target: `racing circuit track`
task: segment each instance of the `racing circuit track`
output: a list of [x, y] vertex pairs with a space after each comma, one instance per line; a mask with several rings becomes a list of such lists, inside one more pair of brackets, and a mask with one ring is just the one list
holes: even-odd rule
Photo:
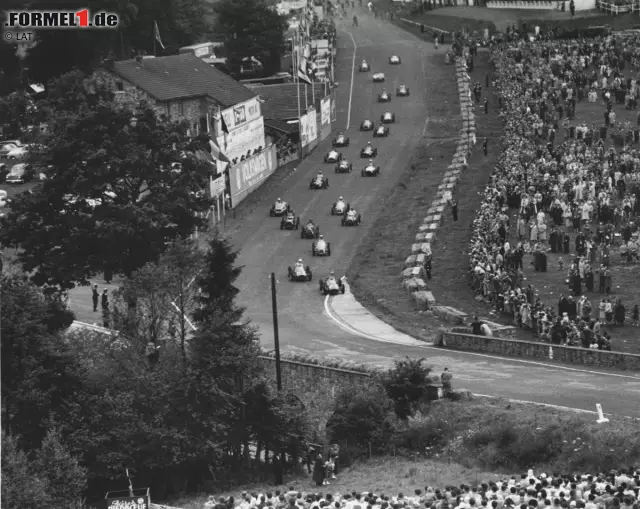
[[[312, 354], [318, 357], [337, 357], [363, 364], [389, 365], [395, 357], [425, 357], [438, 371], [447, 366], [453, 369], [456, 385], [478, 393], [591, 410], [600, 402], [607, 412], [640, 417], [640, 376], [601, 373], [461, 352], [445, 351], [435, 347], [395, 344], [366, 338], [342, 328], [325, 314], [324, 299], [318, 289], [318, 279], [335, 270], [337, 276], [343, 275], [357, 247], [375, 218], [377, 204], [398, 180], [409, 162], [413, 149], [429, 133], [426, 93], [422, 78], [429, 71], [427, 58], [434, 48], [391, 24], [360, 16], [360, 28], [338, 30], [337, 82], [337, 120], [333, 133], [274, 190], [261, 193], [256, 209], [244, 218], [233, 236], [234, 247], [240, 250], [238, 263], [244, 267], [238, 282], [240, 304], [247, 308], [246, 315], [258, 329], [263, 348], [273, 349], [273, 330], [269, 276], [274, 271], [277, 279], [280, 344], [283, 352]], [[331, 257], [311, 257], [311, 240], [301, 240], [299, 231], [280, 231], [278, 219], [269, 217], [268, 209], [278, 196], [291, 204], [302, 223], [312, 218], [332, 248]], [[351, 146], [340, 150], [355, 165], [352, 174], [335, 174], [331, 165], [322, 162], [337, 132], [342, 130], [350, 137]], [[378, 123], [381, 113], [388, 109], [397, 114], [389, 137], [372, 139], [371, 132], [359, 132], [359, 124], [366, 116]], [[363, 224], [359, 227], [341, 227], [340, 217], [330, 215], [331, 206], [340, 195], [362, 214]], [[381, 177], [362, 178], [359, 171], [366, 161], [359, 158], [359, 151], [370, 139], [380, 152], [374, 162], [381, 167]], [[287, 280], [287, 269], [300, 257], [313, 271], [312, 283], [292, 283]], [[391, 104], [377, 104], [376, 98], [383, 85], [372, 82], [372, 72], [385, 72], [387, 78], [385, 86], [392, 96]], [[329, 177], [330, 189], [311, 191], [308, 184], [319, 168]], [[395, 89], [402, 82], [411, 89], [411, 98], [395, 98]], [[371, 73], [359, 73], [356, 65], [364, 58], [370, 63]], [[387, 59], [392, 53], [401, 56], [402, 66], [390, 66]]]

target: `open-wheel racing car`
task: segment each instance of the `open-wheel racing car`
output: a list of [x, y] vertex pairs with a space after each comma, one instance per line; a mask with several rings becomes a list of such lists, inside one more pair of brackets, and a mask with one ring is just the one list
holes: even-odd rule
[[345, 159], [342, 159], [335, 167], [335, 173], [349, 173], [352, 171], [353, 167], [352, 163]]
[[278, 217], [286, 215], [291, 209], [288, 203], [278, 198], [278, 200], [274, 203], [270, 209], [269, 213], [271, 217]]
[[375, 165], [371, 162], [365, 166], [361, 171], [361, 174], [363, 177], [378, 176], [380, 175], [380, 167]]
[[359, 226], [361, 222], [361, 215], [353, 209], [349, 208], [344, 214], [341, 222], [342, 226]]
[[393, 55], [389, 57], [389, 64], [393, 65], [397, 65], [401, 64], [401, 59], [397, 55]]
[[390, 128], [385, 125], [380, 125], [374, 130], [373, 135], [375, 137], [385, 137], [389, 136], [390, 132]]
[[360, 156], [362, 158], [369, 158], [376, 157], [378, 153], [377, 148], [376, 148], [369, 144], [366, 145], [366, 146], [361, 149]]
[[330, 295], [345, 294], [345, 288], [344, 284], [341, 279], [336, 278], [333, 273], [326, 278], [320, 280], [320, 290], [323, 295]]
[[405, 85], [399, 85], [401, 86], [397, 88], [396, 92], [396, 96], [403, 97], [405, 97], [410, 96], [410, 92], [409, 88]]
[[390, 94], [385, 90], [384, 90], [378, 94], [378, 99], [376, 100], [380, 103], [390, 102], [391, 100], [391, 94]]
[[326, 189], [329, 187], [329, 183], [328, 178], [322, 175], [323, 174], [319, 174], [311, 180], [309, 187], [311, 189], [315, 189], [317, 190], [322, 189]]
[[319, 228], [316, 224], [310, 221], [304, 225], [301, 231], [301, 239], [315, 239], [319, 238], [320, 232]]
[[334, 215], [343, 215], [346, 211], [350, 209], [350, 205], [346, 203], [342, 197], [340, 197], [332, 206], [331, 210], [331, 214]]
[[387, 111], [381, 115], [381, 121], [384, 125], [385, 124], [395, 123], [395, 114]]
[[385, 80], [385, 74], [380, 72], [376, 73], [374, 73], [372, 78], [374, 83], [379, 82], [384, 82]]
[[373, 122], [368, 119], [364, 119], [366, 120], [363, 120], [360, 126], [360, 131], [372, 131], [375, 127]]
[[288, 277], [290, 281], [301, 282], [306, 282], [312, 280], [312, 274], [311, 270], [309, 266], [304, 266], [301, 260], [299, 260], [294, 267], [288, 267]]
[[300, 218], [295, 215], [290, 209], [286, 215], [282, 217], [280, 225], [281, 230], [295, 230], [299, 229], [300, 223]]
[[312, 256], [331, 256], [331, 247], [330, 243], [325, 241], [321, 235], [317, 241], [312, 243]]
[[334, 149], [331, 149], [324, 157], [324, 162], [327, 163], [336, 163], [342, 159], [342, 154], [338, 151]]
[[366, 60], [364, 60], [360, 63], [359, 67], [359, 71], [362, 72], [366, 72], [370, 71], [370, 67]]
[[341, 133], [334, 139], [332, 143], [333, 147], [345, 147], [349, 146], [350, 142], [350, 139], [343, 134]]

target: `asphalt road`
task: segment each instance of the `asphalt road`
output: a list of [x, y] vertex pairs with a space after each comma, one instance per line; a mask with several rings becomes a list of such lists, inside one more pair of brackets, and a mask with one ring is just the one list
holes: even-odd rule
[[[602, 403], [605, 412], [640, 417], [640, 377], [566, 369], [562, 367], [439, 349], [425, 346], [411, 346], [375, 341], [344, 330], [324, 313], [324, 299], [318, 289], [318, 279], [332, 270], [341, 275], [374, 219], [378, 202], [396, 182], [407, 165], [413, 148], [426, 136], [438, 135], [429, 131], [425, 89], [422, 77], [429, 71], [427, 57], [435, 48], [393, 25], [359, 16], [360, 28], [338, 31], [337, 82], [337, 123], [333, 134], [272, 192], [264, 193], [256, 210], [245, 219], [233, 238], [234, 246], [240, 250], [239, 263], [245, 267], [238, 282], [240, 304], [247, 308], [246, 315], [259, 330], [263, 347], [272, 350], [274, 341], [269, 276], [274, 271], [277, 278], [279, 333], [282, 351], [292, 353], [309, 353], [319, 357], [337, 357], [365, 364], [390, 365], [394, 359], [406, 356], [425, 357], [438, 371], [446, 366], [453, 370], [457, 387], [464, 387], [475, 393], [563, 406], [594, 411], [596, 403]], [[311, 240], [301, 240], [299, 231], [287, 232], [279, 230], [279, 219], [269, 218], [268, 208], [279, 197], [288, 201], [303, 220], [313, 219], [332, 248], [331, 258], [315, 258], [311, 256]], [[388, 109], [396, 113], [396, 124], [391, 126], [391, 137], [372, 141], [380, 152], [375, 161], [381, 168], [381, 177], [365, 179], [359, 175], [365, 160], [359, 160], [359, 151], [372, 137], [371, 133], [359, 133], [359, 124], [366, 116], [377, 122], [381, 113]], [[330, 148], [332, 137], [342, 129], [351, 138], [351, 146], [341, 151], [354, 165], [353, 174], [335, 175], [332, 165], [323, 164], [323, 157]], [[330, 215], [330, 208], [340, 194], [364, 217], [361, 227], [348, 228], [340, 226], [340, 219]], [[376, 104], [376, 98], [383, 85], [372, 83], [371, 73], [359, 73], [356, 66], [364, 57], [373, 69], [387, 75], [386, 89], [394, 95], [391, 104]], [[300, 256], [312, 269], [315, 278], [309, 283], [292, 283], [287, 280], [287, 270]], [[330, 178], [329, 190], [309, 191], [309, 182], [319, 168]], [[411, 88], [411, 98], [395, 98], [395, 86], [402, 82]], [[402, 66], [392, 66], [386, 62], [392, 53], [402, 57]], [[356, 67], [351, 85], [354, 46]]]

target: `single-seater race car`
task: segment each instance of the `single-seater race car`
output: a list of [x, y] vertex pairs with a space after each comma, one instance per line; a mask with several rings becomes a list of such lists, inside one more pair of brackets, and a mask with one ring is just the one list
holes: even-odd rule
[[375, 127], [373, 122], [372, 121], [368, 119], [364, 119], [361, 124], [360, 127], [360, 131], [372, 131]]
[[326, 242], [321, 234], [317, 242], [312, 242], [312, 256], [331, 256], [331, 247], [330, 243]]
[[327, 163], [336, 163], [340, 160], [342, 159], [342, 154], [338, 151], [334, 149], [331, 149], [324, 157], [324, 162]]
[[378, 100], [377, 98], [378, 103], [383, 103], [392, 101], [391, 100], [391, 95], [385, 90], [384, 90], [378, 94]]
[[299, 229], [300, 223], [300, 218], [295, 215], [293, 211], [289, 210], [286, 215], [282, 217], [280, 225], [281, 230], [295, 230]]
[[344, 284], [341, 279], [336, 278], [332, 272], [327, 278], [320, 280], [320, 290], [323, 295], [330, 295], [345, 294], [345, 288]]
[[352, 171], [353, 167], [352, 163], [345, 159], [342, 159], [335, 167], [335, 173], [349, 173]]
[[306, 282], [312, 280], [312, 273], [309, 266], [304, 267], [302, 260], [303, 259], [299, 259], [292, 269], [292, 267], [288, 267], [288, 277], [290, 281], [301, 282]]
[[393, 55], [389, 57], [389, 64], [393, 65], [397, 65], [401, 64], [401, 59], [397, 55]]
[[378, 153], [377, 148], [373, 147], [369, 142], [366, 146], [361, 149], [360, 156], [362, 158], [369, 158], [376, 157]]
[[278, 217], [286, 215], [291, 209], [290, 205], [286, 202], [278, 198], [275, 202], [270, 209], [269, 213], [271, 217]]
[[333, 147], [348, 147], [350, 143], [350, 139], [347, 137], [342, 133], [340, 133], [333, 141]]
[[310, 219], [303, 227], [301, 231], [301, 239], [315, 239], [319, 238], [320, 231], [318, 226]]
[[362, 61], [359, 66], [359, 71], [362, 72], [366, 72], [370, 71], [370, 67], [366, 60], [362, 60]]
[[380, 175], [380, 166], [375, 166], [372, 161], [368, 161], [370, 162], [361, 170], [361, 174], [363, 177], [378, 176]]
[[385, 124], [395, 123], [395, 114], [388, 111], [381, 115], [381, 121], [384, 125]]
[[361, 221], [361, 215], [354, 209], [349, 208], [344, 214], [341, 222], [342, 226], [356, 226], [360, 225]]
[[331, 212], [332, 215], [342, 215], [351, 207], [344, 201], [343, 197], [339, 197], [338, 201], [337, 201], [332, 205]]
[[329, 187], [329, 183], [328, 178], [323, 175], [322, 172], [319, 172], [318, 175], [311, 180], [309, 188], [312, 189], [326, 189]]
[[374, 83], [380, 82], [384, 82], [385, 80], [385, 74], [381, 72], [377, 72], [379, 73], [374, 73], [372, 78]]
[[374, 130], [373, 135], [375, 137], [387, 137], [390, 133], [390, 128], [385, 125], [380, 125]]
[[410, 91], [408, 87], [406, 85], [402, 84], [397, 88], [396, 92], [396, 96], [403, 97], [411, 96], [410, 95]]

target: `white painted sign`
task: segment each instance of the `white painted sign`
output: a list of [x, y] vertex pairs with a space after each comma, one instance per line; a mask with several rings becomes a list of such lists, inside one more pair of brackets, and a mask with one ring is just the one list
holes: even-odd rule
[[215, 179], [211, 178], [210, 181], [210, 193], [212, 198], [214, 198], [224, 194], [225, 190], [225, 176], [220, 176]]
[[331, 120], [331, 104], [330, 97], [326, 97], [321, 100], [321, 124], [324, 126], [330, 124]]
[[[222, 116], [230, 133], [234, 130], [261, 117], [261, 111], [260, 104], [256, 97], [249, 100], [222, 111]], [[220, 124], [218, 132], [222, 133], [222, 127]]]
[[257, 119], [247, 123], [225, 135], [218, 137], [217, 141], [221, 149], [230, 160], [246, 155], [248, 151], [252, 151], [260, 147], [266, 147], [263, 117]]

